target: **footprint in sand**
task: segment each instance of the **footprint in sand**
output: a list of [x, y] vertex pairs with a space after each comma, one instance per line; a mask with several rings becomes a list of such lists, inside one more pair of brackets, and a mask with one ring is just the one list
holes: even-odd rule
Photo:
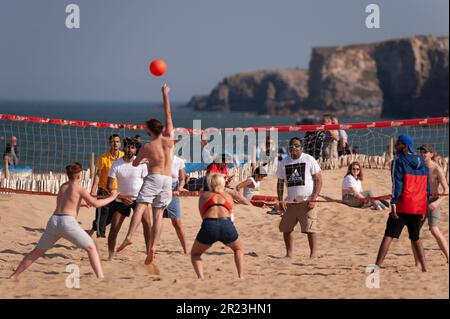
[[247, 255], [253, 257], [258, 257], [258, 254], [255, 252], [250, 252], [245, 255]]
[[139, 264], [134, 267], [135, 270], [137, 274], [147, 274], [156, 275], [160, 275], [160, 271], [158, 267], [154, 263], [149, 265], [143, 264]]

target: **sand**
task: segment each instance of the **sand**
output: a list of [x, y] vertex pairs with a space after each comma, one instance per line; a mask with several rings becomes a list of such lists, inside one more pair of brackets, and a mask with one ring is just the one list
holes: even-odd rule
[[[217, 242], [204, 256], [205, 280], [197, 280], [188, 255], [184, 255], [173, 228], [169, 220], [165, 220], [163, 231], [155, 262], [156, 267], [150, 269], [143, 264], [146, 255], [141, 227], [137, 235], [135, 243], [111, 261], [107, 261], [107, 243], [105, 238], [95, 239], [100, 254], [106, 278], [102, 281], [97, 280], [90, 267], [86, 253], [64, 240], [60, 240], [55, 247], [23, 273], [18, 282], [11, 282], [7, 278], [26, 253], [30, 251], [38, 241], [55, 206], [55, 197], [23, 195], [0, 195], [0, 298], [283, 298], [449, 298], [449, 278], [448, 265], [426, 225], [421, 234], [429, 267], [429, 273], [423, 273], [415, 267], [406, 228], [399, 240], [394, 241], [380, 274], [380, 288], [366, 288], [366, 267], [374, 262], [385, 227], [388, 213], [364, 209], [351, 208], [338, 203], [320, 203], [319, 208], [319, 259], [308, 260], [309, 250], [306, 237], [296, 228], [293, 258], [284, 258], [285, 252], [282, 235], [278, 230], [279, 216], [266, 214], [267, 209], [239, 206], [236, 215], [236, 225], [244, 245], [245, 257], [245, 280], [239, 280], [236, 273], [232, 251]], [[197, 198], [182, 198], [182, 216], [189, 248], [199, 230], [201, 219], [197, 212]], [[365, 169], [364, 189], [371, 189], [377, 195], [389, 194], [391, 185], [388, 171]], [[324, 172], [324, 184], [322, 195], [340, 199], [340, 188], [345, 169]], [[73, 263], [80, 267], [80, 288], [66, 288], [66, 266]], [[442, 206], [441, 230], [448, 240], [449, 222], [448, 218], [449, 204], [446, 198]], [[85, 229], [90, 227], [94, 214], [94, 209], [81, 208], [79, 219]], [[276, 179], [270, 176], [262, 184], [261, 194], [274, 195], [276, 191]], [[129, 224], [129, 217], [124, 223], [118, 238], [118, 244], [123, 240]]]

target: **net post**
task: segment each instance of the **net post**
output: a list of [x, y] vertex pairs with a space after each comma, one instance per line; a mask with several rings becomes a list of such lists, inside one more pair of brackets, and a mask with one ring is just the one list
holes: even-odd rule
[[5, 156], [4, 161], [4, 174], [6, 179], [10, 178], [9, 177], [9, 163], [7, 158]]
[[389, 137], [389, 153], [388, 155], [390, 159], [392, 159], [394, 155], [394, 139], [393, 137]]
[[93, 179], [95, 174], [95, 153], [93, 152], [91, 152], [90, 157], [90, 162], [89, 166], [90, 172], [90, 179]]

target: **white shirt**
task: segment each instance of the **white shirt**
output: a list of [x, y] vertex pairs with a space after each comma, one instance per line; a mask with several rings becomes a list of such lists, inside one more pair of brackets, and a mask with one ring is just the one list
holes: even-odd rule
[[314, 182], [312, 176], [321, 171], [320, 167], [316, 160], [311, 156], [303, 152], [300, 157], [295, 160], [288, 156], [283, 159], [278, 165], [277, 172], [277, 177], [285, 181], [288, 189], [288, 195], [285, 201], [302, 200], [307, 200], [312, 199], [311, 197], [314, 187]]
[[204, 146], [202, 152], [202, 161], [205, 163], [209, 164], [213, 162], [214, 161], [214, 157], [211, 154], [211, 148], [208, 144]]
[[345, 130], [339, 130], [339, 139], [341, 140], [346, 139], [344, 140], [348, 140], [348, 136]]
[[179, 170], [184, 169], [185, 167], [185, 161], [181, 158], [177, 156], [174, 155], [172, 166], [172, 183], [174, 183], [178, 182], [179, 176]]
[[[115, 161], [114, 161], [107, 177], [117, 178], [118, 187], [118, 191], [122, 195], [126, 196], [130, 196], [134, 200], [136, 199], [140, 190], [142, 186], [144, 177], [148, 175], [147, 164], [142, 164], [136, 167], [132, 166], [132, 161], [128, 163], [123, 160], [123, 158], [121, 158]], [[121, 202], [120, 198], [115, 201]]]
[[342, 185], [342, 189], [343, 191], [347, 190], [348, 192], [352, 187], [355, 191], [360, 192], [362, 191], [362, 186], [361, 181], [355, 178], [352, 174], [348, 174], [343, 180]]
[[257, 182], [253, 177], [249, 177], [248, 180], [249, 180], [253, 183], [248, 187], [244, 187], [243, 189], [243, 193], [244, 197], [250, 200], [253, 196], [255, 193], [259, 192], [260, 184], [260, 182]]

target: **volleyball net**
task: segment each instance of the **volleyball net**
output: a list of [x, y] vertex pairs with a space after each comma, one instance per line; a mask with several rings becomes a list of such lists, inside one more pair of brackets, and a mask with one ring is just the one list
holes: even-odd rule
[[[413, 139], [417, 148], [423, 144], [429, 144], [435, 151], [435, 159], [440, 162], [448, 177], [449, 136], [448, 117], [436, 118], [322, 125], [263, 126], [243, 128], [211, 129], [177, 128], [175, 134], [182, 142], [177, 143], [176, 154], [186, 160], [186, 170], [194, 182], [187, 189], [191, 191], [199, 191], [204, 183], [205, 172], [211, 161], [218, 162], [225, 158], [230, 175], [234, 175], [234, 183], [252, 174], [255, 167], [264, 165], [271, 174], [275, 173], [277, 161], [287, 155], [289, 141], [293, 136], [302, 139], [304, 151], [315, 157], [323, 169], [334, 169], [348, 166], [352, 161], [359, 161], [362, 166], [367, 168], [388, 169], [393, 155], [393, 145], [399, 134], [409, 134]], [[83, 186], [89, 188], [98, 157], [109, 150], [109, 137], [114, 134], [119, 135], [121, 139], [138, 135], [142, 136], [142, 144], [150, 140], [143, 126], [137, 125], [51, 119], [4, 114], [0, 114], [0, 145], [3, 156], [0, 165], [0, 188], [53, 193], [57, 192], [61, 183], [65, 182], [65, 165], [76, 161], [83, 165]], [[200, 142], [203, 136], [210, 150], [210, 158], [208, 162], [203, 156], [205, 144]]]

